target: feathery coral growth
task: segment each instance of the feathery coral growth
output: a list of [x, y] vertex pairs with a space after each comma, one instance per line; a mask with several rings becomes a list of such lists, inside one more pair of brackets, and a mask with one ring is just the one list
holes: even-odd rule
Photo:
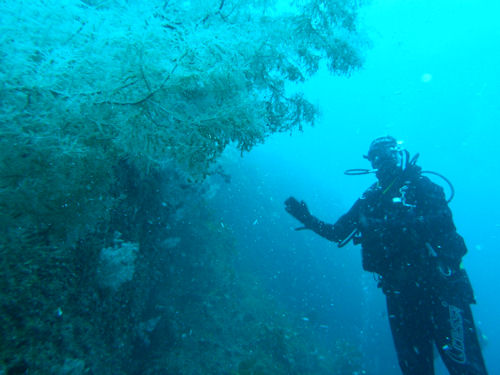
[[2, 15], [1, 68], [2, 121], [22, 132], [55, 139], [64, 152], [85, 152], [116, 153], [134, 158], [144, 164], [157, 163], [168, 157], [177, 160], [196, 175], [203, 175], [228, 143], [235, 142], [241, 150], [247, 150], [273, 132], [288, 130], [314, 122], [315, 108], [299, 94], [290, 95], [285, 88], [286, 83], [303, 81], [318, 69], [320, 59], [325, 58], [328, 66], [335, 73], [348, 73], [361, 64], [356, 45], [355, 12], [354, 2], [317, 0], [296, 2], [288, 13], [277, 13], [274, 2], [226, 0], [171, 2], [167, 1], [125, 2], [69, 1], [6, 1], [0, 5]]
[[300, 93], [289, 93], [287, 83], [301, 82], [318, 70], [320, 60], [324, 58], [332, 72], [347, 74], [360, 65], [355, 24], [356, 6], [353, 0], [303, 0], [294, 2], [286, 11], [277, 12], [275, 1], [195, 0], [179, 2], [159, 1], [38, 0], [38, 1], [0, 1], [2, 20], [0, 27], [0, 223], [39, 232], [46, 232], [69, 245], [87, 231], [96, 230], [116, 201], [108, 192], [114, 182], [113, 167], [124, 157], [146, 174], [150, 168], [175, 163], [196, 180], [204, 179], [212, 163], [229, 143], [235, 143], [241, 151], [249, 150], [272, 132], [287, 131], [314, 122], [316, 110]]

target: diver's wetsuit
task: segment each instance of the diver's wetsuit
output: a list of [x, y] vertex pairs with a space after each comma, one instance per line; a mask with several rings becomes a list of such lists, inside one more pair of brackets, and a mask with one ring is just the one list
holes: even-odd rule
[[369, 188], [350, 210], [333, 225], [325, 223], [313, 217], [306, 227], [331, 241], [340, 242], [357, 228], [359, 234], [356, 238], [362, 246], [363, 269], [380, 274], [380, 286], [386, 296], [389, 320], [401, 369], [405, 375], [434, 375], [433, 358], [433, 344], [434, 342], [451, 375], [483, 375], [487, 374], [478, 341], [470, 308], [470, 304], [475, 302], [471, 286], [464, 270], [460, 268], [461, 259], [467, 250], [463, 239], [456, 231], [442, 188], [420, 174], [420, 167], [411, 165], [401, 174], [384, 185], [375, 184]]

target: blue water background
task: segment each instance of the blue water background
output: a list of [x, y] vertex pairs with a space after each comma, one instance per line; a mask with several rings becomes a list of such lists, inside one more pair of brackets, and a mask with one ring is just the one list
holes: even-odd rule
[[[390, 134], [404, 141], [404, 146], [413, 154], [420, 153], [419, 164], [424, 168], [442, 173], [452, 181], [457, 194], [451, 205], [459, 232], [464, 236], [470, 251], [463, 260], [474, 287], [478, 303], [473, 310], [479, 330], [486, 336], [484, 352], [490, 374], [500, 374], [500, 365], [494, 355], [499, 352], [500, 338], [498, 286], [500, 279], [499, 155], [500, 95], [500, 30], [497, 19], [500, 12], [500, 2], [491, 0], [378, 0], [365, 6], [360, 16], [360, 27], [373, 43], [367, 51], [365, 67], [348, 78], [334, 77], [323, 71], [304, 87], [310, 99], [321, 108], [322, 116], [318, 124], [300, 133], [276, 135], [242, 158], [228, 152], [225, 168], [232, 174], [232, 184], [222, 186], [215, 200], [221, 224], [233, 228], [239, 245], [241, 267], [260, 276], [269, 293], [304, 318], [298, 324], [309, 325], [327, 345], [339, 338], [347, 338], [353, 341], [363, 353], [369, 374], [399, 374], [386, 317], [384, 299], [371, 275], [362, 271], [359, 248], [350, 245], [341, 249], [308, 231], [292, 231], [298, 224], [283, 211], [283, 202], [290, 194], [306, 201], [314, 215], [333, 223], [374, 180], [373, 176], [348, 177], [342, 174], [345, 169], [370, 167], [362, 157], [373, 137]], [[438, 363], [438, 375], [446, 371]]]

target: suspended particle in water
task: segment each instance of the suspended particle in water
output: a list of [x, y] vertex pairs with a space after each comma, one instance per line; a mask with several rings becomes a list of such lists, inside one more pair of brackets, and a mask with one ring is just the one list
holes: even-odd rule
[[431, 82], [433, 77], [432, 78], [432, 74], [428, 73], [425, 73], [421, 75], [421, 82], [423, 83], [427, 83]]

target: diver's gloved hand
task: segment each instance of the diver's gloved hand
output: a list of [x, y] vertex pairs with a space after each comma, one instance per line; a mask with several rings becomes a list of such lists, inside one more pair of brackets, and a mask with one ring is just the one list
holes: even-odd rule
[[441, 269], [448, 269], [455, 273], [461, 269], [461, 264], [463, 256], [467, 253], [467, 247], [463, 238], [457, 233], [455, 231], [448, 233], [441, 236], [440, 241], [434, 244], [427, 242], [426, 246], [429, 250], [430, 255], [436, 260]]
[[302, 223], [305, 227], [298, 228], [295, 230], [310, 229], [314, 219], [310, 213], [305, 202], [303, 201], [299, 202], [298, 200], [293, 197], [289, 197], [285, 202], [285, 210]]

